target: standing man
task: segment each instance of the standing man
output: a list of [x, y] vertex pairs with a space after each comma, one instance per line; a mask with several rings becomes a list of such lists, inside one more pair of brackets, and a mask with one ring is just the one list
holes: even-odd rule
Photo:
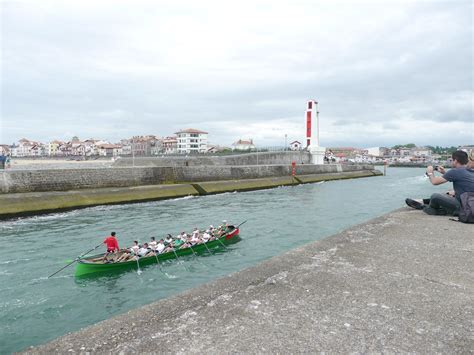
[[103, 243], [106, 244], [107, 248], [107, 250], [104, 256], [104, 260], [106, 260], [108, 254], [117, 252], [120, 250], [119, 247], [118, 242], [115, 236], [116, 234], [115, 232], [111, 232], [111, 235], [105, 239]]
[[445, 171], [444, 167], [439, 167], [438, 171], [444, 175], [440, 176], [435, 176], [433, 167], [428, 165], [426, 173], [430, 181], [433, 185], [439, 185], [449, 181], [453, 183], [454, 192], [454, 196], [436, 193], [431, 196], [429, 205], [422, 208], [424, 212], [431, 215], [436, 215], [457, 214], [461, 205], [460, 203], [461, 199], [460, 196], [465, 192], [474, 192], [474, 169], [469, 168], [467, 165], [469, 161], [467, 152], [459, 150], [452, 154], [452, 169]]

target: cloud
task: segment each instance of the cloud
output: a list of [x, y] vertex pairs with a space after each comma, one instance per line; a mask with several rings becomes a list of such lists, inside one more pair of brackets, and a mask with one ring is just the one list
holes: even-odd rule
[[210, 132], [210, 141], [228, 145], [239, 138], [254, 138], [258, 145], [283, 145], [284, 135], [302, 141], [304, 137], [304, 107], [306, 99], [315, 98], [321, 103], [321, 142], [326, 145], [391, 145], [406, 141], [409, 135], [412, 142], [451, 145], [472, 143], [473, 99], [473, 80], [472, 3], [468, 1], [445, 2], [435, 1], [358, 2], [357, 6], [347, 1], [308, 1], [289, 2], [283, 1], [245, 1], [232, 4], [215, 1], [159, 1], [86, 1], [65, 3], [60, 1], [8, 1], [1, 3], [2, 31], [2, 106], [0, 122], [0, 141], [10, 143], [24, 136], [39, 140], [70, 139], [65, 134], [73, 133], [82, 137], [99, 137], [114, 141], [136, 134], [168, 135], [183, 127], [201, 128]]

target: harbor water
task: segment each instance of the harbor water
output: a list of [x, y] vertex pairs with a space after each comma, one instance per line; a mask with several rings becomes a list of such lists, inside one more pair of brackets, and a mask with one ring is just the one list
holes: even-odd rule
[[[240, 193], [233, 193], [136, 204], [97, 207], [67, 212], [0, 222], [0, 247], [3, 251], [0, 261], [0, 354], [11, 353], [49, 340], [145, 304], [168, 297], [223, 276], [243, 269], [293, 248], [327, 237], [344, 229], [404, 206], [404, 197], [428, 197], [431, 193], [443, 191], [452, 187], [447, 185], [433, 187], [424, 176], [424, 168], [388, 168], [386, 176], [327, 182]], [[248, 220], [241, 228], [242, 240], [226, 249], [196, 257], [191, 256], [163, 263], [161, 269], [157, 264], [117, 274], [81, 279], [74, 278], [74, 266], [69, 267], [50, 279], [46, 277], [64, 266], [75, 257], [99, 244], [112, 231], [116, 231], [120, 247], [130, 246], [135, 239], [141, 242], [149, 241], [151, 236], [161, 237], [168, 233], [175, 235], [184, 230], [189, 232], [195, 227], [204, 228], [210, 224], [217, 225], [224, 219], [234, 224]]]

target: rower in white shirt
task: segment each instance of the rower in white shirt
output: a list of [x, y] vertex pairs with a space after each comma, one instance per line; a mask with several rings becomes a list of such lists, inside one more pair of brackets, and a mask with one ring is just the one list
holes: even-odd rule
[[163, 239], [160, 239], [160, 240], [157, 245], [156, 250], [157, 253], [162, 253], [165, 248], [165, 244]]
[[156, 250], [157, 242], [156, 243], [155, 237], [151, 237], [151, 242], [150, 240], [149, 246], [152, 250]]
[[138, 250], [138, 253], [137, 253], [139, 257], [143, 257], [151, 251], [149, 248], [148, 243], [144, 243], [142, 247]]

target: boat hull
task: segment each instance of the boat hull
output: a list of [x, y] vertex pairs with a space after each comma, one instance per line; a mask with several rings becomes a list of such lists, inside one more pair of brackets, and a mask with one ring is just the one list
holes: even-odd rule
[[86, 261], [90, 259], [103, 256], [103, 254], [96, 255], [81, 259], [77, 262], [75, 274], [76, 277], [85, 277], [110, 273], [120, 272], [128, 270], [136, 270], [137, 268], [152, 264], [160, 263], [178, 257], [194, 254], [204, 254], [209, 252], [208, 249], [224, 248], [222, 244], [227, 245], [235, 243], [240, 240], [239, 229], [235, 228], [225, 236], [220, 238], [217, 240], [210, 241], [205, 244], [199, 244], [192, 247], [193, 248], [177, 249], [176, 252], [169, 252], [153, 256], [143, 257], [137, 260], [115, 263], [99, 264]]

